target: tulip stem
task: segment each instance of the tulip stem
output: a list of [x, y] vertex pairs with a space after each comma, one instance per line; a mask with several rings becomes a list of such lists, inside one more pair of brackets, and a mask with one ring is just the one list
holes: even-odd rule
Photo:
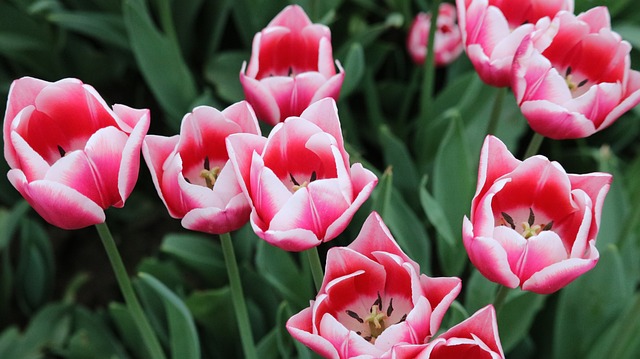
[[313, 247], [306, 251], [310, 265], [311, 270], [316, 290], [319, 291], [322, 285], [324, 275], [322, 266], [317, 247]]
[[507, 91], [506, 87], [501, 87], [503, 88], [498, 88], [496, 94], [493, 105], [491, 115], [487, 129], [487, 135], [494, 135], [497, 129], [503, 105], [505, 95]]
[[124, 299], [130, 313], [140, 333], [151, 358], [156, 359], [164, 359], [165, 355], [159, 342], [137, 298], [117, 247], [106, 222], [95, 225], [106, 251]]
[[537, 154], [544, 139], [544, 136], [536, 132], [534, 132], [534, 134], [526, 150], [524, 157], [524, 159], [528, 158], [536, 154]]
[[244, 296], [238, 267], [230, 234], [225, 233], [220, 235], [220, 238], [230, 284], [231, 294], [237, 323], [239, 330], [245, 358], [252, 359], [257, 359], [257, 354], [252, 333], [246, 304]]
[[425, 125], [429, 123], [429, 119], [432, 112], [432, 108], [435, 78], [435, 53], [434, 51], [435, 35], [437, 28], [437, 19], [439, 11], [438, 11], [441, 0], [435, 0], [431, 5], [431, 20], [429, 32], [429, 36], [427, 46], [427, 52], [424, 64], [424, 74], [422, 88], [422, 94], [420, 104], [420, 123]]
[[503, 306], [510, 291], [510, 288], [503, 285], [500, 285], [497, 291], [493, 304], [494, 307], [496, 312], [496, 315], [498, 315]]

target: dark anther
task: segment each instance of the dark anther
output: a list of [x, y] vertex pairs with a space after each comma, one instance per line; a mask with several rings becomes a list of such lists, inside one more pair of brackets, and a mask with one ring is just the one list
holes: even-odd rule
[[346, 310], [346, 313], [351, 317], [356, 320], [360, 323], [362, 323], [364, 322], [362, 318], [360, 318], [358, 314], [350, 310]]
[[372, 336], [367, 336], [362, 338], [369, 342], [372, 340]]
[[61, 157], [64, 157], [66, 153], [66, 151], [59, 145], [57, 145], [57, 148]]
[[204, 160], [204, 167], [208, 172], [210, 169], [210, 164], [208, 156], [206, 156]]
[[389, 305], [387, 309], [386, 315], [388, 316], [386, 317], [390, 317], [393, 311], [393, 307], [392, 304], [393, 298], [391, 298], [390, 301]]
[[577, 85], [578, 88], [584, 86], [588, 81], [588, 79], [586, 79], [582, 81]]
[[288, 76], [291, 76], [293, 74], [293, 70], [292, 67], [289, 67], [288, 72]]
[[317, 179], [317, 175], [315, 171], [313, 171], [310, 178], [310, 182], [312, 182], [316, 180]]
[[187, 183], [191, 184], [190, 180], [186, 177], [183, 176], [184, 179]]
[[400, 320], [399, 319], [398, 323], [404, 322], [406, 320], [407, 316], [407, 314], [404, 314]]
[[382, 300], [380, 295], [379, 292], [378, 292], [376, 301], [373, 304], [373, 306], [378, 306], [378, 310], [382, 311]]
[[358, 335], [361, 335], [361, 331], [356, 331], [357, 336]]
[[511, 216], [510, 216], [506, 213], [505, 212], [501, 212], [501, 214], [506, 222], [509, 224], [512, 229], [515, 229], [516, 227], [513, 220]]
[[529, 226], [533, 226], [535, 222], [535, 216], [531, 208], [530, 209], [530, 214], [529, 212], [528, 222]]
[[572, 70], [573, 69], [569, 66], [566, 71], [566, 73], [565, 77], [567, 77], [571, 74]]
[[542, 228], [543, 231], [550, 230], [551, 230], [553, 225], [553, 221], [550, 222], [544, 226], [543, 230]]
[[293, 174], [290, 174], [290, 178], [294, 185], [296, 186], [300, 186], [300, 185], [295, 179], [292, 175]]

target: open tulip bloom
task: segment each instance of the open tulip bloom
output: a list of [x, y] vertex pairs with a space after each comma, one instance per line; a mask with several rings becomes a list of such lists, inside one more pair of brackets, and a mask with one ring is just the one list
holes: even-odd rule
[[[456, 22], [456, 9], [454, 5], [447, 3], [442, 3], [439, 7], [439, 11], [437, 19], [437, 30], [434, 39], [435, 64], [438, 66], [444, 66], [456, 60], [463, 51], [462, 39], [460, 30]], [[412, 60], [417, 64], [421, 64], [425, 61], [431, 21], [431, 15], [426, 13], [421, 12], [415, 18], [410, 28], [407, 40], [407, 47]]]
[[609, 14], [606, 7], [597, 7], [577, 16], [567, 12], [560, 12], [551, 24], [550, 30], [540, 29], [547, 36], [551, 35], [551, 40], [543, 43], [535, 40], [537, 34], [532, 34], [525, 37], [514, 58], [512, 84], [513, 91], [523, 113], [533, 130], [545, 136], [556, 139], [584, 138], [609, 126], [624, 113], [640, 102], [640, 72], [630, 69], [630, 44], [611, 30]]
[[511, 288], [520, 286], [524, 290], [545, 294], [555, 292], [595, 266], [599, 257], [595, 244], [603, 203], [612, 179], [611, 174], [595, 173], [582, 175], [568, 174], [559, 164], [539, 155], [531, 157], [523, 161], [517, 160], [500, 140], [488, 135], [482, 148], [479, 166], [477, 190], [473, 199], [470, 219], [464, 217], [463, 232], [463, 241], [471, 262], [489, 280]]
[[358, 163], [349, 166], [349, 155], [345, 150], [335, 101], [329, 97], [311, 105], [298, 117], [291, 117], [274, 127], [267, 138], [249, 134], [233, 134], [226, 139], [230, 158], [241, 182], [241, 186], [251, 205], [250, 223], [259, 237], [276, 246], [289, 251], [302, 251], [334, 238], [344, 230], [357, 210], [368, 197], [377, 183], [377, 177]]
[[[450, 277], [432, 278], [420, 273], [420, 267], [401, 250], [378, 214], [374, 212], [366, 220], [359, 235], [349, 246], [331, 248], [327, 254], [326, 273], [317, 297], [310, 306], [289, 319], [286, 326], [292, 336], [326, 358], [445, 358], [449, 355], [469, 353], [494, 352], [496, 357], [504, 357], [498, 336], [495, 314], [492, 307], [487, 307], [457, 326], [452, 328], [430, 343], [439, 328], [445, 313], [462, 288], [460, 278]], [[444, 349], [444, 355], [433, 354]]]
[[[260, 32], [256, 34], [253, 40], [251, 57], [248, 65], [243, 64], [240, 74], [240, 80], [247, 100], [254, 108], [258, 119], [273, 125], [291, 116], [299, 116], [308, 105], [325, 97], [338, 98], [344, 77], [344, 73], [339, 63], [333, 60], [330, 29], [323, 24], [313, 24], [300, 6], [291, 4], [283, 10]], [[336, 74], [336, 64], [339, 70]]]
[[149, 135], [144, 139], [143, 154], [151, 173], [154, 184], [170, 215], [175, 218], [182, 218], [182, 224], [185, 228], [213, 234], [221, 234], [240, 228], [248, 221], [250, 208], [237, 180], [236, 175], [230, 165], [225, 143], [226, 137], [233, 133], [248, 133], [260, 135], [260, 130], [254, 113], [248, 102], [242, 101], [230, 106], [221, 112], [208, 106], [197, 107], [183, 118], [179, 135], [168, 137]]
[[141, 145], [150, 123], [148, 110], [136, 110], [123, 105], [114, 105], [111, 110], [94, 88], [76, 79], [64, 79], [53, 83], [29, 77], [25, 77], [12, 82], [5, 116], [3, 135], [5, 157], [10, 167], [8, 178], [12, 184], [38, 213], [49, 223], [64, 229], [77, 229], [104, 222], [105, 218], [104, 209], [111, 206], [122, 207], [133, 189], [138, 177]]
[[468, 56], [482, 80], [489, 85], [500, 87], [510, 86], [511, 82], [511, 73], [513, 57], [518, 47], [525, 36], [538, 28], [544, 28], [555, 15], [561, 10], [573, 11], [574, 4], [573, 0], [543, 0], [521, 1], [497, 0], [456, 0], [458, 15], [458, 21], [462, 34], [463, 42]]

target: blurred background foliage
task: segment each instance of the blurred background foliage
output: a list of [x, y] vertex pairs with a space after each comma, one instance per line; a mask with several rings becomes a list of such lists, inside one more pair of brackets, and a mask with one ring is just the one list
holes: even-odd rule
[[[353, 162], [362, 162], [381, 177], [377, 189], [342, 236], [319, 248], [322, 256], [330, 246], [350, 244], [370, 210], [378, 210], [400, 244], [428, 275], [462, 277], [464, 288], [442, 325], [447, 328], [493, 300], [495, 287], [470, 266], [461, 241], [461, 219], [468, 212], [475, 187], [479, 153], [498, 90], [482, 83], [464, 55], [447, 68], [436, 69], [433, 98], [425, 88], [425, 69], [413, 65], [405, 49], [406, 34], [414, 14], [431, 6], [427, 0], [297, 0], [314, 22], [322, 22], [332, 29], [334, 56], [345, 68], [346, 76], [338, 108], [348, 148]], [[72, 76], [94, 86], [107, 102], [152, 109], [151, 134], [176, 134], [182, 117], [196, 105], [205, 104], [221, 109], [244, 98], [238, 75], [243, 61], [249, 60], [252, 37], [290, 2], [278, 0], [0, 0], [0, 97], [6, 98], [12, 80], [26, 75], [52, 81]], [[596, 268], [555, 295], [545, 296], [513, 291], [500, 315], [499, 328], [507, 358], [640, 358], [640, 253], [639, 249], [640, 197], [640, 109], [633, 109], [607, 129], [585, 140], [545, 141], [540, 152], [572, 172], [608, 171], [615, 177], [604, 208], [598, 242], [601, 258]], [[143, 358], [147, 356], [117, 289], [113, 274], [93, 228], [68, 232], [50, 226], [35, 214], [3, 176], [0, 180], [0, 358]], [[106, 214], [141, 299], [167, 353], [174, 358], [229, 358], [242, 356], [221, 249], [217, 238], [184, 230], [169, 216], [154, 189], [147, 168], [142, 168], [136, 189], [123, 209], [110, 209]], [[309, 304], [315, 293], [308, 264], [297, 255], [281, 251], [258, 240], [247, 225], [233, 236], [260, 358], [315, 357], [303, 345], [293, 342], [283, 326], [288, 318]], [[576, 13], [598, 5], [609, 6], [613, 28], [633, 45], [631, 68], [640, 69], [640, 12], [633, 0], [576, 0]], [[502, 100], [497, 135], [519, 157], [532, 135], [510, 92]]]

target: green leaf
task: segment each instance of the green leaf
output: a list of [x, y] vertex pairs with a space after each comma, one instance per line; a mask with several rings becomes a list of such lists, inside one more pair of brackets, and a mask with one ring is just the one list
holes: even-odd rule
[[[461, 119], [457, 116], [451, 123], [448, 130], [439, 147], [435, 160], [433, 174], [433, 197], [440, 205], [449, 224], [457, 228], [461, 228], [463, 218], [470, 208], [473, 195], [475, 174], [473, 168]], [[439, 256], [445, 275], [459, 275], [464, 268], [467, 258], [461, 238], [457, 240], [451, 245], [439, 234], [437, 238]]]
[[21, 223], [21, 219], [26, 215], [27, 211], [31, 208], [28, 202], [24, 200], [21, 200], [13, 207], [9, 213], [3, 214], [0, 218], [0, 251], [10, 244], [10, 242], [16, 230], [18, 225]]
[[55, 268], [53, 260], [53, 250], [47, 234], [41, 226], [36, 222], [26, 219], [21, 222], [20, 254], [15, 275], [15, 283], [18, 284], [17, 289], [17, 296], [18, 302], [26, 312], [30, 312], [43, 305], [53, 289], [53, 280], [55, 273]]
[[150, 355], [145, 345], [139, 345], [144, 341], [128, 309], [124, 304], [116, 302], [109, 303], [108, 312], [110, 317], [115, 325], [120, 337], [123, 341], [123, 344], [133, 353], [135, 358], [148, 358]]
[[441, 206], [426, 189], [427, 177], [425, 176], [420, 184], [419, 189], [420, 201], [429, 221], [436, 229], [439, 235], [445, 240], [447, 245], [454, 246], [456, 239], [452, 231], [451, 226]]
[[430, 240], [422, 222], [404, 200], [398, 191], [394, 190], [392, 193], [389, 209], [382, 218], [390, 230], [397, 242], [407, 255], [418, 263], [421, 267], [421, 272], [429, 274], [431, 271], [431, 259]]
[[505, 352], [508, 352], [526, 338], [529, 333], [534, 320], [537, 314], [543, 307], [546, 297], [532, 292], [527, 292], [516, 289], [510, 292], [498, 316], [498, 325], [501, 343]]
[[366, 68], [364, 51], [362, 45], [358, 43], [353, 43], [348, 50], [344, 64], [345, 78], [341, 90], [341, 97], [344, 98], [348, 97], [357, 87], [364, 74]]
[[55, 12], [48, 15], [47, 20], [63, 28], [91, 37], [100, 41], [117, 47], [123, 49], [128, 49], [129, 45], [122, 17], [116, 14], [112, 14], [95, 12], [85, 12], [80, 11], [76, 12]]
[[565, 359], [586, 357], [591, 349], [608, 327], [622, 311], [632, 296], [634, 284], [626, 280], [624, 267], [618, 250], [614, 245], [610, 245], [601, 251], [599, 261], [595, 268], [586, 273], [562, 290], [559, 298], [555, 317], [553, 351], [554, 358], [561, 358]]
[[193, 319], [189, 310], [183, 301], [160, 281], [148, 274], [140, 272], [139, 277], [142, 283], [152, 290], [163, 302], [167, 321], [169, 336], [171, 355], [174, 358], [189, 358], [200, 359], [200, 350], [199, 339]]
[[234, 312], [232, 308], [233, 304], [229, 287], [224, 287], [219, 289], [193, 292], [186, 300], [186, 304], [193, 314], [195, 320], [203, 330], [206, 340], [202, 342], [205, 351], [209, 352], [209, 357], [222, 358], [238, 358], [242, 357], [242, 349], [240, 343], [239, 334]]
[[475, 312], [486, 305], [494, 301], [498, 285], [488, 280], [478, 271], [474, 268], [471, 273], [469, 281], [465, 283], [465, 306], [470, 313]]
[[415, 162], [411, 156], [405, 143], [394, 135], [386, 125], [382, 125], [379, 130], [380, 142], [382, 148], [385, 164], [392, 166], [395, 177], [395, 186], [399, 189], [409, 198], [414, 198], [415, 190], [418, 186], [418, 175], [414, 164]]
[[308, 300], [313, 294], [313, 284], [311, 276], [304, 276], [301, 269], [294, 261], [291, 254], [271, 245], [264, 241], [260, 241], [257, 246], [256, 256], [255, 260], [257, 272], [275, 289], [287, 300], [299, 307], [303, 307], [308, 305]]
[[390, 211], [391, 205], [391, 196], [394, 189], [393, 186], [393, 171], [391, 167], [388, 167], [384, 172], [380, 178], [378, 183], [372, 194], [373, 201], [372, 206], [372, 210], [378, 212], [383, 218], [389, 209]]
[[125, 351], [121, 344], [116, 339], [111, 331], [101, 317], [86, 309], [81, 307], [74, 307], [74, 332], [70, 337], [64, 351], [65, 357], [77, 359], [91, 359], [96, 358], [98, 352], [100, 358], [122, 358], [126, 357]]
[[129, 37], [130, 45], [140, 69], [146, 81], [158, 102], [171, 118], [170, 126], [177, 129], [183, 115], [190, 110], [189, 106], [197, 96], [197, 91], [195, 82], [183, 58], [178, 45], [155, 27], [148, 9], [143, 0], [125, 0], [123, 6], [125, 25]]
[[216, 95], [228, 102], [236, 102], [244, 99], [244, 92], [239, 79], [241, 69], [243, 62], [249, 60], [250, 54], [243, 51], [227, 51], [221, 52], [210, 58], [206, 65], [205, 72], [205, 77], [207, 81], [214, 85]]
[[208, 237], [192, 233], [173, 233], [165, 236], [160, 247], [161, 251], [169, 255], [181, 264], [194, 271], [205, 281], [215, 286], [220, 286], [227, 282], [227, 277], [226, 268], [222, 251], [219, 244], [215, 241], [213, 237]]

